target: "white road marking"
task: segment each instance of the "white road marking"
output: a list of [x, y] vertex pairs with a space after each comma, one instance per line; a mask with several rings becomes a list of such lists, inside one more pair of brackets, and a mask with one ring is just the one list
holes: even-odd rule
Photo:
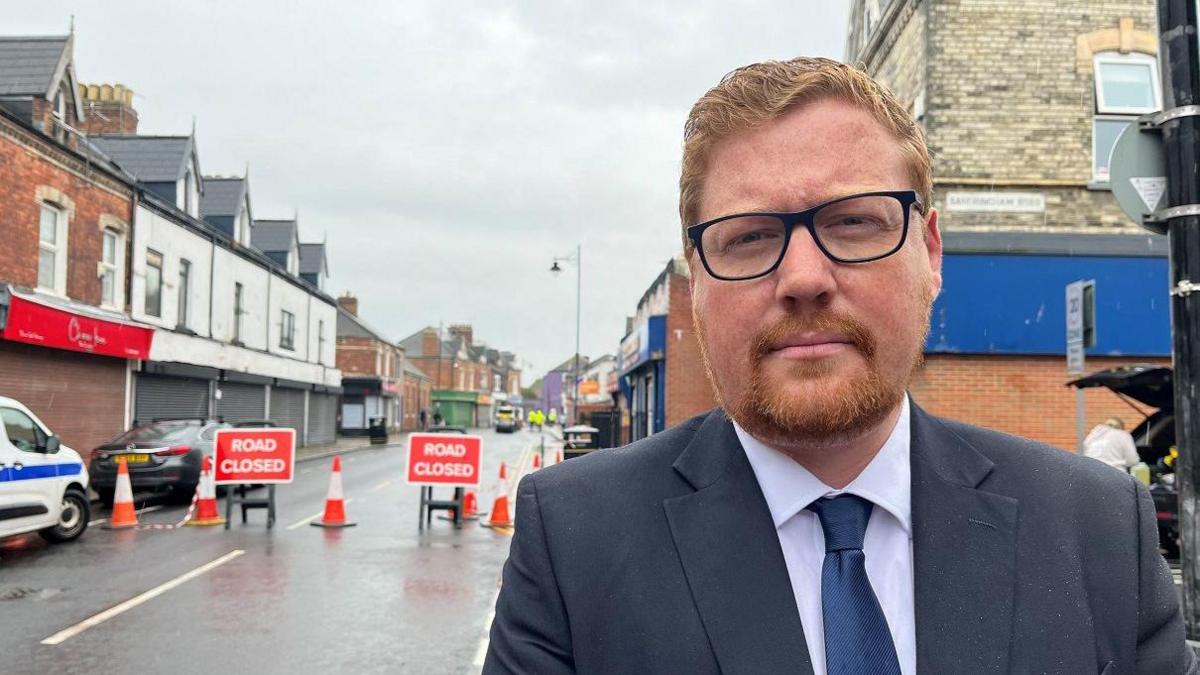
[[61, 631], [41, 641], [43, 645], [57, 645], [83, 632], [146, 602], [190, 580], [206, 573], [243, 554], [244, 550], [236, 549], [227, 554], [121, 603], [95, 615], [75, 625]]
[[[293, 530], [311, 522], [312, 521], [324, 515], [324, 510], [323, 510], [315, 514], [290, 525], [285, 529], [289, 530]], [[348, 505], [354, 501], [354, 498], [348, 498], [344, 500], [344, 504]]]
[[479, 667], [483, 667], [487, 652], [490, 642], [490, 631], [495, 615], [495, 607], [499, 594], [499, 590], [497, 590], [492, 599], [484, 624], [484, 636], [481, 640], [474, 660], [473, 665]]
[[370, 489], [369, 492], [374, 492], [382, 489], [386, 487], [391, 484], [392, 480], [387, 480], [382, 483]]

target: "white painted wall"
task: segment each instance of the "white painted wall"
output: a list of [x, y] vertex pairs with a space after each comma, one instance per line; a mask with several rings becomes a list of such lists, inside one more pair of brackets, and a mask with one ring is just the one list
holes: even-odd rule
[[[336, 368], [336, 306], [286, 279], [280, 270], [249, 260], [197, 234], [180, 224], [140, 204], [135, 214], [133, 250], [132, 289], [133, 319], [158, 327], [152, 345], [151, 360], [178, 362], [326, 385], [340, 385], [341, 374]], [[146, 257], [147, 248], [163, 254], [163, 316], [159, 318], [144, 314]], [[190, 327], [197, 335], [193, 336], [173, 331], [178, 322], [178, 277], [181, 258], [191, 261]], [[294, 350], [280, 348], [281, 312], [285, 308], [295, 316]], [[242, 346], [233, 345], [235, 283], [243, 284]], [[318, 352], [318, 321], [325, 323], [325, 339]]]

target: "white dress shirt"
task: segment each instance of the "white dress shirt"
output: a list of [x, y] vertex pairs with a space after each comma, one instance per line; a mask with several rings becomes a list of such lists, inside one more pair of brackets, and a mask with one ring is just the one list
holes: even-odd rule
[[825, 554], [823, 530], [816, 514], [804, 508], [818, 498], [850, 493], [876, 504], [865, 531], [864, 548], [866, 572], [887, 621], [903, 675], [916, 675], [914, 588], [912, 551], [910, 457], [910, 406], [906, 395], [896, 426], [882, 448], [857, 478], [840, 491], [829, 487], [789, 457], [769, 447], [734, 425], [770, 510], [784, 556], [815, 674], [826, 675], [824, 631], [821, 596], [821, 573]]

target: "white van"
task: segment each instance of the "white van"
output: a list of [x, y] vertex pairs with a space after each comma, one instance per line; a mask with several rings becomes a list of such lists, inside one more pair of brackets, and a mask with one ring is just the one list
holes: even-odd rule
[[14, 399], [0, 397], [0, 538], [36, 531], [49, 542], [64, 542], [76, 539], [86, 530], [90, 516], [90, 505], [87, 497], [88, 473], [79, 454], [65, 445], [26, 407]]

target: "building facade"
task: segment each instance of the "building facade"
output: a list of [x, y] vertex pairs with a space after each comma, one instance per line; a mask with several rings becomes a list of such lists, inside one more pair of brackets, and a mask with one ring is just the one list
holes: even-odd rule
[[337, 367], [342, 373], [342, 387], [340, 432], [346, 436], [366, 435], [373, 424], [381, 424], [390, 433], [399, 433], [405, 416], [405, 393], [404, 384], [405, 352], [358, 317], [358, 300], [350, 294], [338, 298], [339, 310], [337, 324]]
[[[1103, 343], [1088, 351], [1088, 371], [1137, 362], [1167, 362], [1170, 352], [1165, 240], [1145, 233], [1121, 212], [1109, 188], [1109, 162], [1114, 141], [1136, 116], [1160, 109], [1155, 4], [1147, 0], [1017, 0], [952, 2], [948, 0], [854, 0], [847, 35], [847, 61], [858, 65], [890, 87], [923, 126], [933, 159], [936, 210], [945, 245], [944, 289], [935, 306], [925, 362], [912, 389], [914, 398], [932, 412], [1028, 436], [1069, 449], [1077, 443], [1074, 399], [1065, 365], [1065, 283], [1097, 279], [1097, 321]], [[1129, 413], [1126, 405], [1104, 389], [1086, 391], [1087, 428], [1115, 412]]]

